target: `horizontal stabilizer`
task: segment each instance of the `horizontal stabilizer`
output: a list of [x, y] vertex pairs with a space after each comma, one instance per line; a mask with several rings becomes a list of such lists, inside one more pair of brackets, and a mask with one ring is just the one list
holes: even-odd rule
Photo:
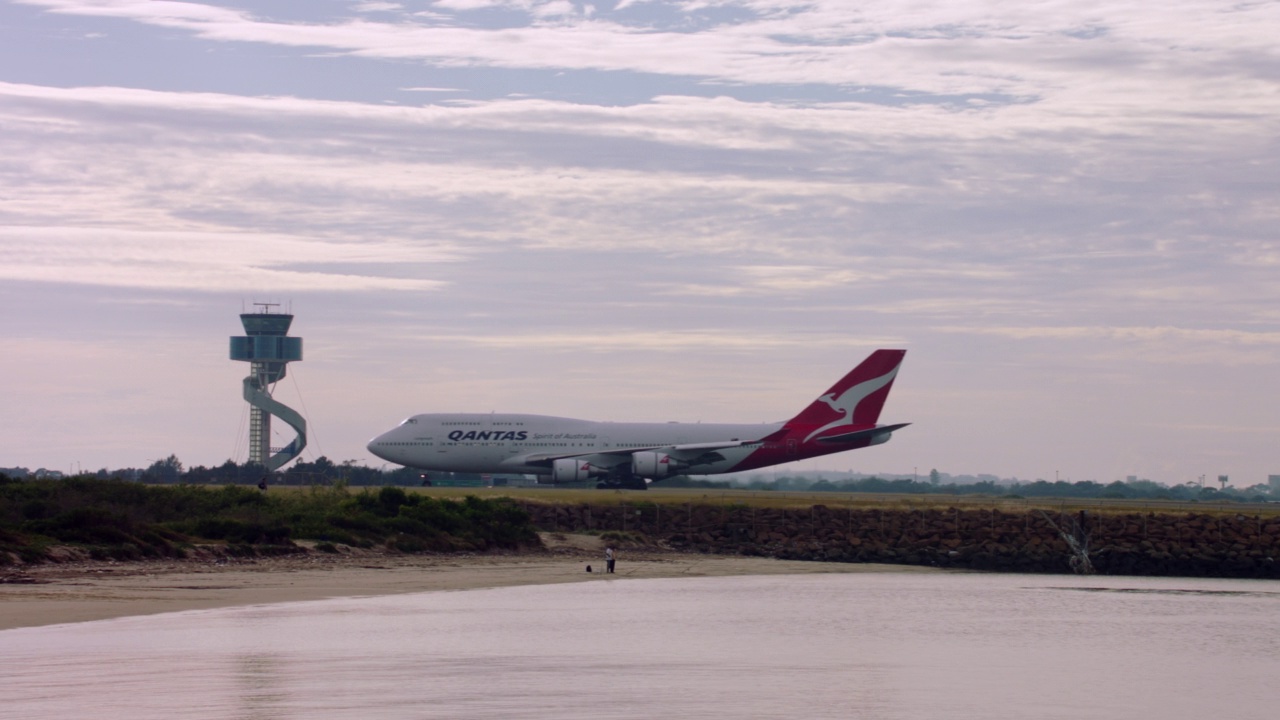
[[818, 438], [817, 443], [849, 443], [876, 438], [883, 435], [887, 435], [910, 424], [910, 422], [890, 425], [878, 426], [853, 432]]

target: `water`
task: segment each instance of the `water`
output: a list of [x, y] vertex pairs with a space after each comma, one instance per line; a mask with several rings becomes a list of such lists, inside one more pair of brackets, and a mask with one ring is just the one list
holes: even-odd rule
[[1280, 582], [961, 574], [868, 574], [633, 580], [322, 601], [183, 613], [0, 632], [0, 718], [207, 718], [247, 720], [322, 718], [932, 718], [1144, 718], [1273, 718], [1280, 698]]

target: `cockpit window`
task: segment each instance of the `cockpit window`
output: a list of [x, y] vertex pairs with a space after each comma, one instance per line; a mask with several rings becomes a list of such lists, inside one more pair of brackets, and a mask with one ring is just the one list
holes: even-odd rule
[[413, 424], [417, 424], [417, 422], [416, 418], [408, 418], [401, 423], [402, 427], [404, 425]]

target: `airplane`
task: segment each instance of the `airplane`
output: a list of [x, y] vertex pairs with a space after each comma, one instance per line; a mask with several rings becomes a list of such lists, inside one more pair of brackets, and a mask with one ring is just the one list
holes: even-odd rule
[[799, 413], [786, 422], [751, 424], [657, 423], [602, 422], [528, 414], [416, 414], [368, 443], [367, 450], [386, 461], [425, 471], [535, 474], [540, 484], [582, 483], [597, 480], [600, 489], [647, 489], [649, 483], [678, 475], [708, 475], [744, 471], [881, 444], [909, 423], [882, 425], [876, 423], [906, 351], [880, 348]]

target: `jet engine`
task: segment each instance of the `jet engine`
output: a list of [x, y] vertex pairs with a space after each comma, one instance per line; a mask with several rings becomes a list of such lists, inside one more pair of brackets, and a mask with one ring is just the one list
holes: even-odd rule
[[551, 477], [554, 483], [582, 482], [600, 475], [607, 474], [604, 469], [591, 465], [588, 461], [576, 458], [561, 458], [553, 461]]
[[666, 453], [650, 451], [632, 453], [631, 470], [633, 475], [657, 480], [676, 474], [688, 466], [688, 464], [677, 460]]

